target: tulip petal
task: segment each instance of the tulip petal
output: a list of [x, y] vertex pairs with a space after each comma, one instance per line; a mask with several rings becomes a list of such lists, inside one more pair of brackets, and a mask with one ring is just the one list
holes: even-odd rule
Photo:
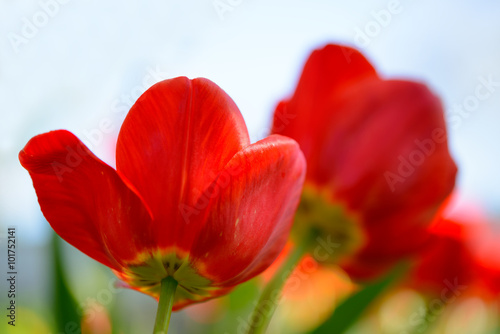
[[[441, 203], [453, 187], [456, 171], [456, 167], [449, 154], [446, 136], [446, 127], [440, 102], [424, 85], [412, 82], [390, 80], [392, 81], [368, 81], [359, 85], [329, 107], [342, 115], [332, 122], [325, 136], [326, 140], [317, 147], [319, 159], [312, 172], [320, 182], [330, 182], [339, 197], [353, 199], [350, 204], [352, 209], [359, 210], [373, 209], [373, 216], [407, 205], [411, 199], [414, 212], [420, 212], [422, 208], [434, 203]], [[391, 184], [387, 178], [387, 171], [397, 175], [403, 162], [407, 160], [408, 175], [399, 175], [405, 180]], [[433, 188], [429, 189], [428, 184], [433, 184]], [[438, 209], [432, 206], [433, 213]], [[433, 218], [431, 214], [427, 219]]]
[[297, 140], [307, 160], [307, 183], [321, 191], [328, 191], [332, 205], [342, 205], [346, 212], [352, 212], [362, 224], [366, 237], [366, 242], [353, 258], [346, 259], [342, 266], [350, 272], [357, 272], [365, 276], [421, 248], [428, 238], [425, 228], [433, 218], [440, 204], [453, 189], [457, 170], [447, 146], [446, 129], [441, 102], [424, 85], [410, 81], [382, 80], [363, 56], [355, 50], [334, 45], [329, 45], [312, 53], [306, 64], [295, 93], [290, 100], [281, 102], [277, 107], [274, 118], [273, 132], [285, 135]]
[[42, 212], [54, 230], [66, 241], [87, 255], [113, 269], [119, 269], [122, 263], [133, 259], [142, 251], [151, 245], [150, 227], [151, 217], [137, 194], [127, 186], [114, 169], [95, 157], [81, 141], [68, 131], [60, 130], [40, 135], [31, 139], [19, 155], [21, 163], [30, 173]]
[[158, 83], [145, 92], [133, 106], [123, 124], [119, 136], [117, 146], [117, 170], [125, 175], [138, 190], [151, 210], [157, 222], [155, 229], [158, 247], [176, 246], [188, 252], [193, 226], [185, 220], [186, 210], [194, 206], [203, 191], [236, 153], [249, 144], [249, 139], [247, 129], [239, 110], [229, 96], [216, 85], [207, 79], [197, 79], [191, 80], [181, 77]]
[[304, 129], [320, 129], [331, 123], [327, 121], [332, 111], [326, 109], [331, 100], [345, 89], [365, 79], [378, 79], [376, 71], [363, 55], [356, 50], [348, 47], [336, 45], [327, 45], [323, 48], [314, 51], [306, 62], [295, 92], [290, 100], [281, 102], [275, 110], [272, 133], [285, 135], [298, 141], [307, 160], [311, 161], [310, 155], [314, 153], [316, 144], [321, 140], [322, 131], [304, 131]]
[[242, 282], [260, 273], [271, 264], [285, 245], [299, 198], [305, 174], [305, 160], [296, 142], [288, 138], [277, 135], [273, 135], [248, 147], [235, 155], [215, 182], [204, 194], [211, 199], [206, 211], [205, 224], [192, 248], [191, 260], [200, 271], [220, 285], [231, 286]]
[[[319, 159], [309, 167], [317, 182], [327, 184], [333, 191], [333, 198], [342, 198], [350, 210], [362, 212], [371, 235], [380, 237], [372, 238], [390, 246], [391, 253], [401, 253], [403, 249], [414, 249], [424, 237], [421, 228], [430, 222], [437, 210], [438, 206], [453, 189], [457, 168], [450, 156], [446, 138], [446, 129], [441, 106], [438, 99], [423, 85], [411, 82], [399, 81], [373, 81], [360, 84], [352, 94], [348, 94], [331, 108], [343, 113], [332, 126], [323, 143], [318, 146]], [[414, 245], [397, 236], [412, 232]], [[404, 175], [400, 174], [402, 164], [407, 164]], [[377, 247], [379, 253], [384, 253], [386, 247]], [[393, 184], [388, 175], [396, 179]], [[373, 140], [377, 141], [375, 150]]]
[[[395, 262], [400, 257], [417, 251], [427, 239], [427, 233], [423, 228], [431, 221], [441, 203], [453, 188], [457, 169], [449, 153], [446, 136], [446, 127], [440, 102], [423, 84], [405, 81], [394, 81], [368, 80], [357, 85], [355, 89], [345, 91], [328, 107], [338, 115], [325, 133], [324, 140], [316, 146], [318, 159], [308, 165], [310, 175], [314, 175], [314, 183], [328, 186], [332, 191], [332, 199], [342, 199], [350, 211], [361, 212], [369, 240], [356, 259], [364, 265], [349, 264], [343, 267], [352, 274], [356, 268], [350, 271], [349, 267], [367, 269], [369, 264], [374, 267], [382, 268], [381, 259], [387, 263]], [[400, 237], [411, 234], [411, 239]]]
[[439, 217], [435, 225], [430, 230], [430, 237], [428, 242], [416, 260], [416, 266], [411, 274], [410, 281], [410, 285], [422, 292], [433, 293], [437, 296], [442, 294], [444, 282], [460, 282], [460, 285], [471, 285], [477, 278], [478, 269], [476, 260], [467, 244], [471, 231], [475, 228], [474, 224], [467, 226], [457, 222]]

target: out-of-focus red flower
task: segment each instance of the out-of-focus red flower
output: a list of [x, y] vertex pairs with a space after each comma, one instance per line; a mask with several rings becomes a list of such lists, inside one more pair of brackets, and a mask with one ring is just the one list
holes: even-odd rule
[[467, 242], [468, 247], [473, 255], [478, 273], [481, 289], [481, 296], [485, 299], [499, 300], [500, 296], [500, 228], [490, 218], [478, 209], [477, 209], [467, 218], [470, 219], [469, 224], [473, 226], [470, 230], [469, 236]]
[[411, 254], [421, 247], [427, 238], [426, 226], [430, 223], [441, 203], [454, 187], [457, 168], [449, 153], [443, 111], [439, 99], [423, 84], [407, 81], [381, 79], [372, 66], [359, 52], [351, 48], [335, 45], [329, 45], [313, 52], [306, 63], [294, 94], [287, 100], [280, 102], [275, 111], [272, 132], [289, 136], [299, 143], [308, 163], [306, 181], [296, 218], [296, 226], [299, 231], [312, 227], [322, 232], [324, 250], [317, 250], [321, 261], [338, 263], [355, 278], [362, 279], [375, 275], [402, 257]]
[[487, 248], [489, 252], [488, 258], [483, 255], [477, 258], [477, 264], [479, 268], [479, 273], [481, 276], [481, 280], [484, 286], [484, 293], [483, 295], [485, 299], [500, 300], [500, 265], [499, 261], [500, 247], [500, 234], [497, 233], [496, 236], [495, 244], [489, 244]]
[[468, 243], [471, 227], [445, 218], [439, 217], [432, 227], [429, 229], [430, 237], [424, 248], [418, 255], [418, 259], [415, 268], [410, 274], [409, 285], [422, 293], [445, 298], [450, 299], [463, 294], [467, 289], [470, 293], [471, 286], [477, 282], [478, 276], [478, 268]]
[[499, 285], [500, 279], [500, 260], [496, 255], [500, 249], [500, 236], [494, 229], [492, 224], [478, 206], [469, 204], [457, 206], [455, 198], [445, 205], [429, 228], [430, 237], [422, 251], [417, 255], [414, 268], [410, 273], [408, 285], [423, 293], [440, 297], [444, 299], [451, 294], [450, 289], [456, 297], [465, 294], [480, 297], [484, 299], [493, 299], [498, 298], [500, 291]]
[[111, 268], [129, 287], [158, 298], [161, 280], [169, 276], [178, 281], [174, 309], [227, 293], [232, 287], [257, 275], [269, 266], [285, 245], [293, 216], [298, 203], [305, 172], [305, 161], [297, 143], [285, 137], [274, 135], [254, 144], [250, 144], [247, 130], [241, 114], [232, 100], [218, 86], [206, 79], [189, 79], [182, 77], [157, 83], [141, 96], [130, 111], [121, 128], [116, 149], [116, 170], [99, 160], [72, 133], [61, 130], [33, 137], [19, 155], [21, 163], [30, 173], [43, 214], [57, 233], [68, 242], [92, 258]]

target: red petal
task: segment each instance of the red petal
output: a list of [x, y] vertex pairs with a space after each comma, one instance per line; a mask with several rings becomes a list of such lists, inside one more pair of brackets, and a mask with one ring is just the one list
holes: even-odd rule
[[260, 273], [271, 264], [285, 245], [302, 188], [305, 171], [305, 160], [296, 142], [288, 138], [274, 135], [252, 145], [237, 154], [228, 164], [215, 183], [205, 193], [207, 197], [214, 197], [207, 209], [206, 223], [193, 246], [192, 260], [196, 266], [219, 284], [225, 286], [236, 285]]
[[[318, 145], [319, 159], [315, 165], [311, 166], [311, 173], [317, 182], [329, 184], [335, 198], [343, 200], [351, 210], [363, 213], [364, 221], [372, 225], [374, 235], [379, 234], [385, 240], [394, 240], [389, 243], [382, 242], [390, 247], [393, 253], [399, 253], [398, 241], [402, 249], [409, 249], [408, 241], [397, 237], [401, 233], [420, 228], [430, 223], [440, 204], [453, 189], [457, 169], [449, 153], [445, 135], [437, 141], [434, 134], [437, 129], [446, 135], [442, 108], [437, 98], [424, 86], [416, 83], [399, 81], [371, 81], [357, 87], [350, 95], [346, 94], [345, 99], [331, 107], [345, 114], [332, 125], [324, 143]], [[401, 161], [413, 159], [414, 154], [421, 158], [418, 165], [412, 165], [413, 171], [404, 177], [403, 182], [392, 185], [388, 182], [387, 173], [399, 174]], [[379, 252], [383, 253], [387, 247], [378, 247]], [[413, 240], [417, 242], [416, 233]]]
[[457, 282], [462, 285], [470, 286], [477, 277], [477, 265], [470, 250], [467, 245], [469, 236], [470, 228], [475, 226], [468, 227], [460, 224], [453, 221], [441, 218], [436, 225], [431, 231], [431, 238], [417, 260], [417, 265], [411, 274], [413, 276], [410, 280], [413, 287], [425, 292], [430, 292], [441, 296], [443, 289], [443, 285], [447, 282]]
[[[392, 262], [419, 249], [428, 238], [424, 227], [431, 222], [439, 206], [453, 188], [457, 169], [449, 153], [446, 137], [446, 127], [440, 102], [425, 86], [414, 82], [372, 80], [359, 84], [329, 107], [340, 115], [332, 122], [323, 142], [317, 145], [318, 159], [308, 165], [310, 176], [316, 183], [327, 185], [332, 191], [332, 197], [345, 203], [349, 209], [362, 214], [369, 241], [359, 255], [357, 261], [377, 264], [382, 268], [381, 262]], [[418, 154], [419, 165], [412, 165], [413, 172], [404, 175], [404, 181], [391, 185], [387, 178], [388, 172], [398, 176], [403, 160], [408, 161]], [[435, 130], [441, 131], [445, 136], [436, 142]], [[352, 275], [356, 270], [348, 270]]]
[[29, 171], [43, 214], [56, 232], [65, 240], [90, 257], [114, 269], [118, 269], [121, 262], [135, 259], [138, 253], [151, 246], [151, 238], [149, 234], [151, 219], [140, 198], [126, 186], [115, 170], [94, 156], [82, 142], [68, 131], [60, 130], [40, 135], [31, 139], [19, 155], [21, 164]]
[[193, 206], [204, 189], [213, 181], [217, 174], [237, 152], [249, 144], [247, 129], [240, 113], [233, 101], [218, 86], [206, 79], [189, 80], [185, 76], [157, 83], [143, 94], [132, 108], [122, 126], [117, 143], [117, 170], [124, 174], [142, 195], [157, 222], [155, 233], [158, 239], [157, 244], [162, 247], [176, 245], [188, 252], [192, 226], [187, 225], [184, 218], [184, 211]]
[[[364, 209], [372, 207], [376, 210], [388, 211], [387, 207], [379, 206], [386, 204], [398, 207], [408, 203], [410, 195], [414, 205], [418, 196], [420, 207], [442, 202], [453, 187], [456, 167], [448, 151], [446, 136], [446, 127], [440, 102], [425, 86], [417, 83], [402, 81], [371, 81], [359, 85], [330, 107], [343, 115], [331, 124], [324, 143], [318, 143], [319, 160], [313, 172], [317, 179], [331, 182], [342, 198], [357, 199], [352, 203], [355, 207]], [[410, 175], [405, 177], [405, 181], [392, 188], [386, 178], [385, 172], [397, 173], [402, 159], [413, 161], [415, 153], [423, 157]], [[439, 141], [435, 140], [434, 130], [440, 130], [443, 134]], [[434, 184], [429, 193], [428, 184]]]
[[316, 142], [321, 139], [315, 135], [321, 135], [321, 131], [312, 131], [310, 130], [323, 128], [328, 122], [331, 112], [327, 107], [335, 96], [352, 85], [369, 78], [377, 78], [377, 74], [371, 64], [357, 50], [347, 47], [336, 45], [327, 45], [323, 48], [314, 51], [306, 62], [294, 95], [290, 100], [279, 104], [274, 114], [274, 119], [272, 133], [280, 134], [291, 137], [298, 141], [305, 156], [308, 161], [315, 148]]
[[[424, 228], [432, 219], [440, 204], [453, 189], [457, 169], [449, 153], [446, 138], [446, 127], [440, 102], [424, 85], [411, 82], [381, 80], [367, 61], [357, 51], [328, 44], [324, 49], [314, 52], [307, 62], [294, 95], [288, 102], [282, 102], [276, 109], [273, 132], [283, 134], [297, 140], [305, 154], [308, 164], [307, 181], [330, 190], [333, 202], [345, 204], [347, 209], [358, 214], [365, 225], [367, 239], [366, 246], [350, 264], [373, 262], [379, 268], [381, 263], [392, 261], [419, 248], [427, 238]], [[400, 183], [401, 159], [410, 160], [420, 158]], [[397, 183], [391, 183], [389, 177], [400, 177]]]

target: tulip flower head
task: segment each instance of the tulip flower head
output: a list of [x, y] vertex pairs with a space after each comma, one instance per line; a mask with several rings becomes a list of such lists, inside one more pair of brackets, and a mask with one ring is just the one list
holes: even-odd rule
[[300, 145], [308, 164], [305, 184], [295, 223], [296, 237], [303, 235], [305, 230], [313, 228], [319, 232], [318, 241], [325, 247], [310, 251], [318, 261], [338, 263], [355, 278], [369, 278], [405, 255], [410, 254], [422, 246], [427, 237], [426, 228], [442, 202], [453, 188], [457, 169], [448, 151], [445, 122], [442, 107], [437, 97], [423, 84], [409, 81], [382, 79], [362, 54], [351, 48], [335, 45], [328, 45], [311, 54], [305, 65], [294, 94], [290, 98], [279, 103], [275, 112], [272, 132], [294, 138]]
[[257, 275], [268, 267], [284, 247], [298, 201], [305, 173], [305, 161], [297, 143], [289, 138], [274, 135], [251, 145], [246, 127], [237, 106], [221, 89], [209, 80], [180, 77], [158, 83], [145, 92], [132, 107], [121, 128], [116, 148], [116, 170], [99, 160], [85, 145], [70, 132], [61, 129], [33, 137], [19, 154], [21, 164], [29, 171], [43, 213], [54, 230], [69, 243], [92, 258], [111, 268], [126, 286], [157, 298], [160, 293], [160, 282], [169, 276], [178, 283], [174, 299], [174, 309], [222, 295], [237, 285]]

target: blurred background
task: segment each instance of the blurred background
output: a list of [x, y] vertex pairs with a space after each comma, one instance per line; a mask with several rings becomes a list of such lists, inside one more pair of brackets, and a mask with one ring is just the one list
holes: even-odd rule
[[[29, 175], [19, 164], [17, 154], [32, 136], [55, 129], [68, 129], [81, 138], [100, 158], [114, 166], [113, 152], [117, 134], [127, 111], [140, 94], [157, 81], [182, 75], [190, 78], [205, 77], [215, 82], [233, 98], [243, 114], [253, 142], [268, 134], [272, 112], [277, 102], [292, 93], [304, 62], [312, 50], [329, 42], [341, 43], [359, 48], [385, 78], [408, 78], [426, 83], [441, 98], [447, 114], [451, 149], [460, 169], [458, 181], [459, 203], [474, 203], [481, 206], [491, 221], [500, 220], [500, 148], [500, 113], [500, 2], [488, 0], [467, 1], [447, 0], [437, 1], [381, 0], [348, 2], [327, 0], [305, 1], [218, 0], [108, 1], [49, 0], [29, 1], [0, 0], [0, 235], [2, 254], [6, 253], [7, 227], [16, 227], [18, 276], [18, 327], [7, 332], [51, 333], [55, 319], [49, 305], [54, 289], [68, 290], [77, 304], [101, 316], [104, 322], [120, 319], [119, 332], [129, 333], [151, 332], [157, 302], [136, 292], [115, 289], [113, 276], [108, 269], [95, 263], [71, 247], [61, 243], [65, 280], [57, 284], [52, 231], [41, 214]], [[257, 282], [252, 282], [238, 289], [238, 294], [207, 307], [174, 314], [172, 333], [198, 333], [206, 322], [215, 322], [212, 331], [219, 333], [236, 333], [237, 318], [247, 317], [247, 305], [257, 293]], [[231, 304], [234, 319], [231, 325], [218, 320], [228, 316], [228, 310], [215, 315], [214, 310]], [[6, 279], [1, 278], [2, 310], [8, 301]], [[0, 256], [1, 275], [7, 272], [7, 257]], [[478, 96], [478, 87], [490, 94]], [[6, 322], [2, 311], [2, 329]]]

